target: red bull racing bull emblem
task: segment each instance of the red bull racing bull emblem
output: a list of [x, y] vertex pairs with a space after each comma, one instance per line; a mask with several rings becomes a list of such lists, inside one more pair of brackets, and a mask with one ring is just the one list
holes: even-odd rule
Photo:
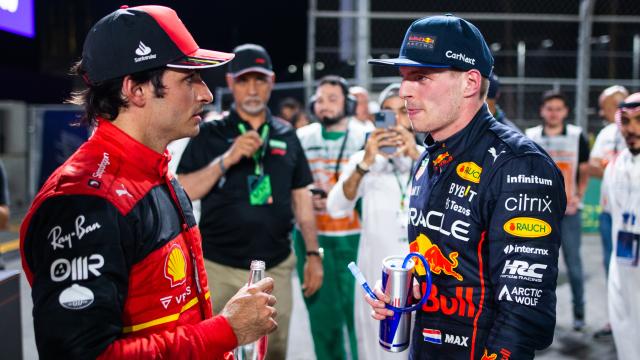
[[488, 354], [488, 350], [486, 349], [485, 348], [484, 353], [481, 359], [482, 360], [496, 360], [497, 356], [497, 354]]
[[[455, 278], [459, 281], [463, 281], [463, 276], [454, 270], [458, 267], [458, 252], [452, 252], [447, 256], [445, 256], [439, 247], [431, 242], [429, 238], [424, 234], [420, 234], [410, 245], [410, 252], [418, 252], [424, 255], [425, 258], [429, 264], [432, 274], [438, 275], [442, 274], [451, 276]], [[426, 271], [424, 267], [420, 262], [416, 262], [416, 270], [419, 275], [425, 275]]]

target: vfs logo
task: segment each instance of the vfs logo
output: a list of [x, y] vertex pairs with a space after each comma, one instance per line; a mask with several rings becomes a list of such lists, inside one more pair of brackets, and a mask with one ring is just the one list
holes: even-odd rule
[[185, 256], [183, 251], [178, 244], [173, 244], [166, 258], [165, 262], [164, 271], [164, 275], [170, 282], [172, 288], [181, 285], [185, 283], [186, 279], [186, 267], [187, 265]]

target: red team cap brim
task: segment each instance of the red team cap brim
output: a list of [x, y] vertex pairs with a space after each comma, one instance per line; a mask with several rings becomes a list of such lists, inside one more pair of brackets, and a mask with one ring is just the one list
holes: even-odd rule
[[235, 55], [231, 53], [202, 49], [197, 44], [180, 19], [177, 15], [175, 11], [167, 7], [149, 5], [136, 7], [133, 9], [139, 9], [150, 15], [166, 33], [185, 56], [166, 65], [173, 68], [183, 68], [192, 69], [217, 67], [225, 64], [233, 59]]

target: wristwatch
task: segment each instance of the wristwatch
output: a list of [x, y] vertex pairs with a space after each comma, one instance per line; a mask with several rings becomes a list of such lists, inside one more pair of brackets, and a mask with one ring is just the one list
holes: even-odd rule
[[370, 170], [370, 168], [363, 160], [356, 165], [356, 170], [360, 175], [364, 175], [368, 173]]
[[317, 251], [315, 251], [311, 250], [306, 252], [306, 256], [316, 256], [322, 259], [324, 256], [324, 249], [320, 247]]

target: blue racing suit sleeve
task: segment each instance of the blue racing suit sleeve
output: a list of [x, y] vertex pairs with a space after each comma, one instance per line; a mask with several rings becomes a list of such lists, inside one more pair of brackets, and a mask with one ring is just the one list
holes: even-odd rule
[[489, 280], [493, 298], [486, 301], [494, 304], [497, 312], [484, 349], [488, 359], [495, 353], [498, 358], [533, 359], [535, 350], [548, 347], [552, 343], [555, 324], [556, 297], [555, 293], [558, 270], [558, 256], [561, 239], [560, 225], [567, 204], [562, 174], [550, 159], [540, 154], [529, 154], [505, 161], [490, 177], [482, 212], [489, 226], [487, 231]]

